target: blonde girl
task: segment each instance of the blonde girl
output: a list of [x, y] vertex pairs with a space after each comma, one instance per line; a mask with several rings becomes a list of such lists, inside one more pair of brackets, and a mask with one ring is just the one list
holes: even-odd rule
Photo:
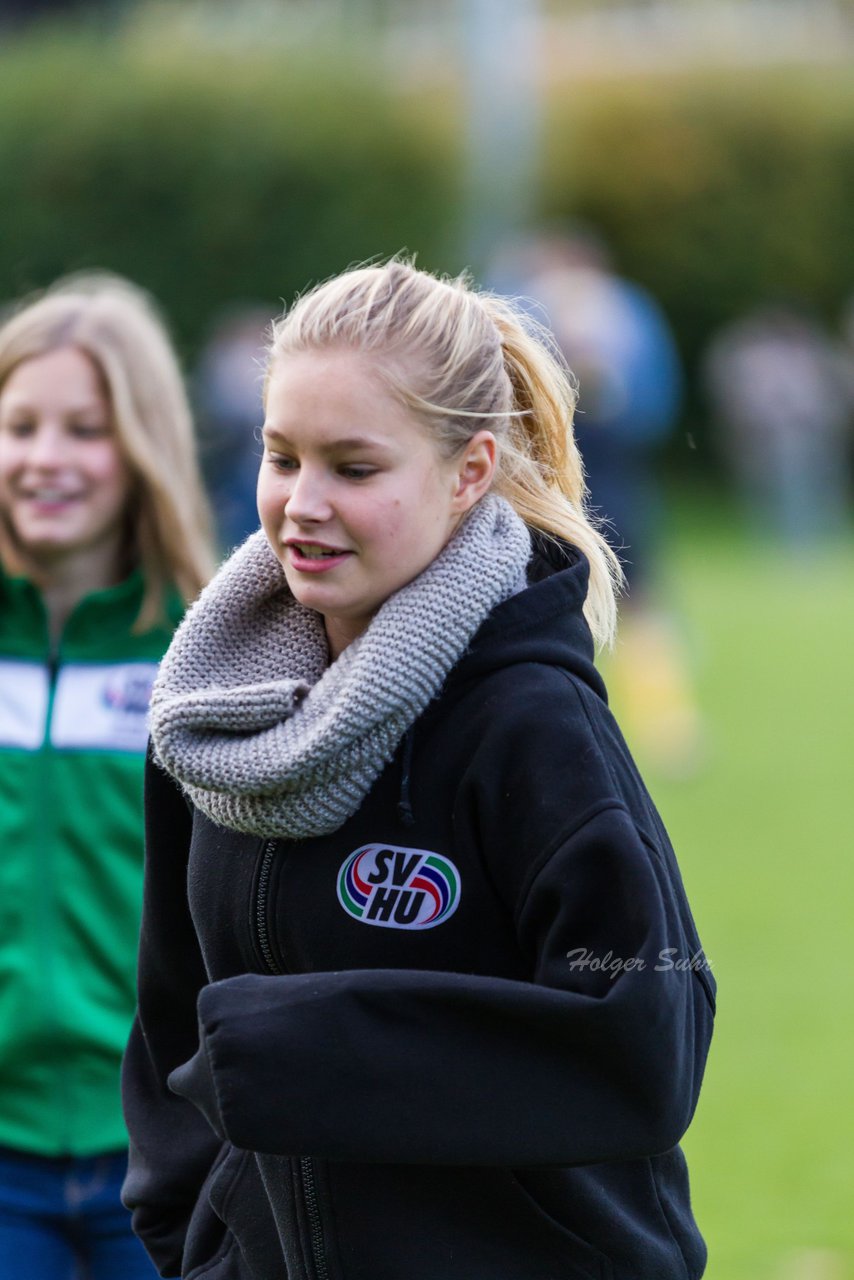
[[695, 1106], [712, 1026], [714, 993], [668, 838], [609, 711], [592, 654], [613, 633], [616, 562], [585, 512], [581, 464], [572, 436], [573, 386], [547, 346], [499, 299], [396, 261], [346, 273], [303, 296], [273, 329], [257, 500], [262, 528], [229, 559], [178, 632], [154, 688], [148, 802], [147, 902], [140, 967], [140, 1006], [125, 1062], [124, 1099], [133, 1145], [125, 1198], [160, 1274], [221, 1280], [575, 1280], [697, 1280], [706, 1252], [692, 1215], [680, 1142]]
[[119, 1064], [135, 1004], [135, 960], [142, 885], [142, 782], [150, 685], [184, 606], [202, 588], [211, 568], [207, 513], [195, 458], [192, 424], [174, 354], [157, 313], [144, 293], [122, 279], [104, 274], [73, 277], [18, 307], [0, 327], [0, 908], [4, 920], [0, 948], [0, 1278], [43, 1280], [80, 1276], [109, 1280], [153, 1274], [118, 1198], [128, 1145], [119, 1098]]

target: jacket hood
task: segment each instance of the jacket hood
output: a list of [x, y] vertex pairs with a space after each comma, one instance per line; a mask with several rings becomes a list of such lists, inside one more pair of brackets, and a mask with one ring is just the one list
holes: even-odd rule
[[594, 664], [594, 643], [583, 610], [589, 584], [589, 564], [583, 553], [568, 543], [531, 530], [532, 552], [527, 568], [527, 587], [496, 607], [475, 634], [467, 651], [450, 677], [449, 684], [481, 677], [493, 670], [517, 664], [539, 663], [562, 667], [585, 683], [607, 703], [605, 685]]

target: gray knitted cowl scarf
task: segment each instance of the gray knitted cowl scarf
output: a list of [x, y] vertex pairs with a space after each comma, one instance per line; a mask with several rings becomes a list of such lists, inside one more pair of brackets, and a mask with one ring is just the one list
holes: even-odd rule
[[183, 620], [164, 659], [151, 698], [151, 730], [156, 759], [178, 780], [194, 804], [220, 826], [265, 836], [298, 839], [333, 832], [354, 814], [412, 723], [434, 697], [483, 620], [496, 605], [523, 587], [531, 546], [527, 527], [505, 500], [487, 494], [468, 515], [432, 564], [382, 605], [368, 627], [330, 666], [322, 615], [298, 603], [263, 532], [254, 533], [222, 567]]

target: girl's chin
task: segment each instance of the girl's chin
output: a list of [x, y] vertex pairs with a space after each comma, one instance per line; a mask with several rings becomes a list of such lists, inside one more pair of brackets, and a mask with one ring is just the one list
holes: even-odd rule
[[26, 533], [21, 537], [20, 532], [16, 538], [17, 545], [25, 555], [37, 557], [44, 556], [62, 555], [75, 550], [75, 540], [64, 537], [32, 533]]
[[13, 531], [14, 542], [20, 554], [46, 566], [62, 563], [75, 557], [103, 551], [109, 553], [114, 546], [116, 557], [120, 556], [121, 539], [120, 531], [109, 528], [105, 531], [85, 529], [29, 527], [18, 524]]

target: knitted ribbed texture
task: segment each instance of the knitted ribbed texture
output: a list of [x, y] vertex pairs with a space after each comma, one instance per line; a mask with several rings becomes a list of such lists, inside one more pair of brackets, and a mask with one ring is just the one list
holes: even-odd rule
[[527, 527], [505, 500], [489, 495], [474, 508], [441, 553], [419, 576], [384, 602], [366, 631], [330, 665], [321, 615], [294, 600], [280, 565], [261, 531], [251, 536], [225, 564], [184, 619], [161, 666], [151, 701], [151, 731], [157, 759], [181, 784], [195, 805], [221, 826], [266, 836], [300, 838], [333, 832], [355, 812], [412, 723], [434, 697], [484, 618], [522, 585], [531, 546]]

